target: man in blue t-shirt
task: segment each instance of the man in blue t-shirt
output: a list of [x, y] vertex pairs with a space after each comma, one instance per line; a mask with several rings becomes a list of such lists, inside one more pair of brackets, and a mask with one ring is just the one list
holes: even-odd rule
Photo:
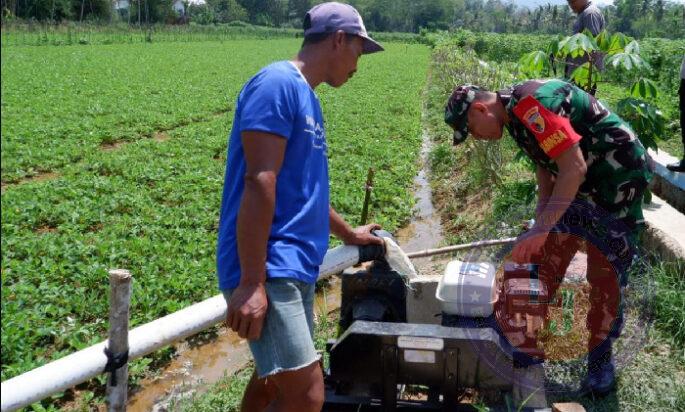
[[326, 136], [320, 102], [314, 90], [321, 82], [339, 88], [355, 73], [360, 55], [384, 50], [379, 44], [369, 38], [359, 14], [352, 6], [339, 3], [322, 3], [311, 9], [304, 19], [305, 38], [301, 50], [293, 60], [274, 63], [264, 68], [245, 84], [238, 97], [229, 145], [220, 221], [217, 257], [218, 283], [228, 303], [227, 325], [243, 338], [247, 338], [255, 361], [256, 371], [244, 393], [242, 410], [319, 411], [323, 402], [323, 376], [313, 342], [313, 313], [314, 285], [327, 248], [330, 231], [347, 244], [382, 244], [382, 240], [371, 235], [377, 224], [353, 229], [330, 207]]

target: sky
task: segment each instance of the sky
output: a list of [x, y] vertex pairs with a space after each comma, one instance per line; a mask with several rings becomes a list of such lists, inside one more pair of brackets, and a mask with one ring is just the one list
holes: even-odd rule
[[[547, 3], [554, 4], [567, 4], [566, 0], [512, 0], [513, 3], [522, 6], [526, 6], [531, 8], [535, 8], [539, 5], [546, 5]], [[604, 5], [613, 4], [613, 0], [591, 0], [597, 5]], [[668, 1], [678, 3], [685, 4], [685, 0], [666, 0]]]

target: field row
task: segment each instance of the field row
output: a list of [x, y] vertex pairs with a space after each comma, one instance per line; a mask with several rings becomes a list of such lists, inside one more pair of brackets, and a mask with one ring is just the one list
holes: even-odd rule
[[[233, 111], [212, 117], [212, 113], [229, 108], [244, 81], [264, 63], [294, 54], [300, 44], [295, 39], [251, 42], [150, 45], [44, 49], [49, 57], [28, 48], [3, 50], [3, 94], [11, 95], [7, 114], [3, 106], [3, 168], [9, 158], [8, 174], [16, 178], [29, 166], [45, 162], [59, 171], [59, 178], [7, 186], [2, 195], [2, 380], [104, 339], [107, 324], [107, 268], [130, 268], [135, 278], [131, 309], [133, 327], [218, 293], [215, 278], [215, 239], [225, 163], [226, 142]], [[420, 97], [424, 82], [429, 51], [421, 45], [389, 45], [388, 52], [362, 59], [356, 77], [338, 91], [326, 86], [318, 90], [327, 122], [333, 205], [353, 222], [359, 218], [363, 197], [363, 184], [368, 166], [376, 168], [376, 183], [371, 207], [373, 219], [393, 230], [409, 217], [412, 207], [412, 184], [420, 142]], [[32, 101], [23, 105], [20, 89], [25, 82], [24, 94], [41, 84], [46, 100], [32, 94], [23, 97]], [[124, 138], [132, 142], [110, 151], [100, 150], [101, 143]], [[125, 75], [100, 76], [109, 63], [120, 69], [129, 68]], [[88, 107], [101, 107], [100, 115], [79, 116]], [[161, 128], [170, 128], [161, 139], [147, 138]], [[57, 66], [64, 76], [50, 76]], [[50, 137], [39, 130], [52, 130]], [[21, 71], [32, 70], [33, 76]]]
[[[137, 26], [126, 23], [103, 24], [84, 22], [65, 22], [55, 25], [28, 21], [24, 23], [7, 21], [3, 23], [1, 34], [3, 47], [26, 46], [58, 46], [124, 44], [217, 41], [225, 41], [286, 38], [302, 38], [302, 28], [282, 28], [252, 25], [241, 21], [208, 25], [191, 24], [187, 25], [167, 25], [161, 24]], [[372, 38], [384, 42], [416, 43], [421, 40], [419, 35], [413, 33], [391, 32], [374, 32]]]

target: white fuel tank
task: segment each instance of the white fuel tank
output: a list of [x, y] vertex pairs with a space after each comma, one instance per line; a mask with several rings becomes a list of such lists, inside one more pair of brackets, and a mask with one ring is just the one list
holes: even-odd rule
[[492, 315], [498, 296], [498, 292], [495, 285], [496, 275], [496, 269], [494, 265], [486, 262], [466, 262], [454, 260], [447, 264], [445, 271], [438, 285], [436, 292], [436, 299], [440, 302], [442, 310], [445, 314], [473, 317], [486, 317]]

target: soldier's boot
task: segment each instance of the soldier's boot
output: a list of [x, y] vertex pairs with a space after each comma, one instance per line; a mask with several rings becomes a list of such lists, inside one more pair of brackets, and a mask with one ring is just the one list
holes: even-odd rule
[[581, 386], [582, 391], [597, 397], [602, 397], [607, 395], [613, 391], [616, 385], [615, 374], [615, 369], [612, 355], [611, 340], [607, 340], [602, 346], [602, 348], [597, 348], [591, 352], [588, 358], [588, 373]]

